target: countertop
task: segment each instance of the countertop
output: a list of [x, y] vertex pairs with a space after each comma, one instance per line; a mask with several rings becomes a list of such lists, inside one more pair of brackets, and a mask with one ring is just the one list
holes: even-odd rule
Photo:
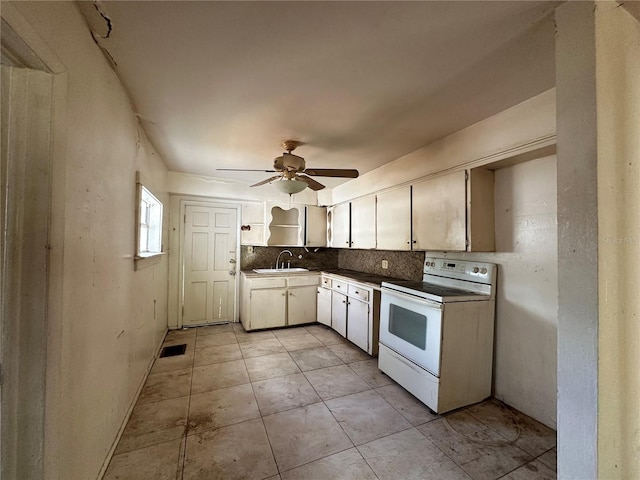
[[342, 269], [329, 269], [321, 271], [326, 274], [344, 277], [354, 280], [360, 283], [365, 284], [380, 290], [381, 282], [398, 281], [402, 279], [392, 277], [388, 277], [355, 271]]
[[318, 269], [301, 272], [286, 272], [288, 271], [270, 273], [266, 274], [262, 273], [257, 273], [252, 270], [242, 270], [242, 272], [245, 276], [253, 278], [259, 277], [280, 276], [295, 276], [313, 274], [315, 273], [320, 274], [322, 273], [334, 276], [341, 276], [358, 282], [367, 285], [376, 289], [380, 289], [381, 283], [385, 281], [398, 281], [402, 279], [387, 277], [344, 269], [328, 269], [316, 270]]

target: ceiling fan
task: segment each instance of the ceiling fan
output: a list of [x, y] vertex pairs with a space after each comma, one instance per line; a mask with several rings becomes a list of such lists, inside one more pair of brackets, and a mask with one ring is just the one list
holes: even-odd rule
[[304, 158], [290, 153], [303, 143], [295, 140], [287, 140], [282, 143], [282, 147], [287, 151], [275, 159], [272, 170], [228, 169], [216, 169], [222, 171], [245, 171], [280, 172], [279, 174], [250, 186], [253, 187], [263, 185], [278, 180], [274, 185], [281, 191], [290, 195], [304, 190], [307, 186], [316, 192], [326, 187], [309, 176], [317, 176], [351, 178], [358, 178], [359, 172], [354, 169], [328, 169], [306, 168], [305, 162]]

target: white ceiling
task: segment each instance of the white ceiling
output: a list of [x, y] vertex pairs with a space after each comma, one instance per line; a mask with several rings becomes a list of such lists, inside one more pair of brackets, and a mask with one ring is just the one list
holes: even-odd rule
[[[281, 154], [280, 141], [290, 138], [306, 143], [295, 152], [304, 157], [309, 168], [357, 168], [362, 174], [554, 86], [554, 30], [552, 12], [558, 2], [497, 1], [447, 2], [185, 2], [145, 1], [141, 2], [102, 2], [97, 5], [112, 23], [109, 36], [98, 41], [117, 63], [116, 70], [129, 92], [143, 126], [172, 171], [238, 179], [252, 184], [270, 174], [216, 172], [216, 168], [271, 169], [273, 158]], [[93, 13], [92, 29], [106, 36], [106, 21]], [[319, 181], [332, 187], [342, 181], [318, 177]]]

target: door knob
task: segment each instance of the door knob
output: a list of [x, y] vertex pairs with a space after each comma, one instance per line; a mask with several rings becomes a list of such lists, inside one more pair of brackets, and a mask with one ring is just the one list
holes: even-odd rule
[[229, 275], [234, 276], [236, 275], [236, 271], [234, 270], [230, 270], [229, 273]]
[[236, 259], [233, 259], [233, 258], [229, 260], [229, 263], [234, 264], [236, 263]]

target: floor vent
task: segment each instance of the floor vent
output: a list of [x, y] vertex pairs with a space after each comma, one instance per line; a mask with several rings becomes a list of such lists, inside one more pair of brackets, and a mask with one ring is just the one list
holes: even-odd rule
[[182, 355], [185, 353], [187, 344], [181, 344], [179, 345], [169, 346], [163, 348], [160, 354], [160, 358], [167, 357]]

